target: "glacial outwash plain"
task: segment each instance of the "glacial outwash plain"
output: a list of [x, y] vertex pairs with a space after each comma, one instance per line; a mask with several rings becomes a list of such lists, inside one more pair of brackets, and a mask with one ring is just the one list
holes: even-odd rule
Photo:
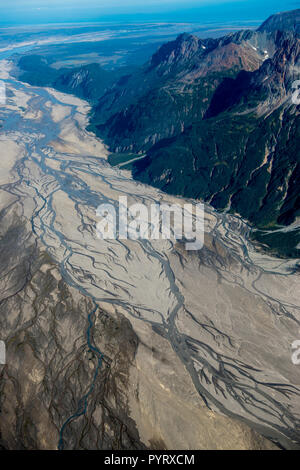
[[[277, 231], [299, 236], [299, 214], [297, 207], [297, 155], [278, 153], [288, 141], [297, 150], [296, 129], [299, 122], [299, 106], [291, 105], [291, 84], [300, 62], [299, 30], [277, 33], [281, 16], [274, 16], [268, 31], [244, 32], [204, 42], [184, 34], [161, 48], [143, 68], [131, 78], [118, 76], [94, 110], [103, 113], [116, 107], [116, 113], [104, 124], [92, 122], [95, 97], [86, 100], [48, 85], [38, 86], [22, 78], [15, 60], [0, 56], [0, 80], [5, 88], [5, 101], [0, 104], [0, 338], [6, 346], [6, 361], [0, 367], [0, 450], [191, 450], [224, 449], [259, 450], [300, 449], [300, 365], [293, 360], [294, 344], [300, 340], [300, 259], [265, 250], [253, 234], [251, 222], [234, 211], [219, 209], [204, 198], [194, 199], [173, 190], [187, 166], [191, 134], [196, 144], [203, 141], [202, 124], [212, 133], [219, 124], [219, 113], [226, 112], [229, 132], [233, 113], [237, 112], [245, 118], [259, 91], [265, 100], [259, 117], [270, 127], [260, 127], [257, 162], [250, 162], [255, 139], [248, 148], [247, 186], [254, 207], [256, 194], [251, 185], [258, 183], [253, 174], [262, 170], [265, 180], [282, 175], [279, 203], [271, 201], [281, 207], [289, 188], [293, 204], [286, 211], [293, 221]], [[205, 199], [204, 246], [198, 251], [186, 250], [185, 239], [100, 239], [96, 234], [99, 204], [111, 204], [118, 208], [119, 197], [127, 197], [128, 204], [193, 204]], [[226, 65], [237, 67], [224, 82], [237, 84], [239, 102], [229, 96], [226, 110], [215, 107], [205, 123], [204, 109], [209, 100], [193, 88], [199, 78], [208, 84], [205, 93], [214, 93], [229, 70], [219, 71], [214, 83], [204, 74], [203, 56], [214, 74], [222, 56]], [[165, 127], [162, 141], [156, 141], [158, 133], [141, 125], [155, 124], [143, 94], [144, 82], [154, 104], [156, 94], [175, 106], [172, 116], [182, 131], [178, 138], [161, 111], [160, 117]], [[75, 73], [69, 70], [56, 81], [89, 91], [103, 70], [89, 64]], [[216, 162], [217, 145], [207, 139], [207, 147], [211, 152], [211, 174], [217, 179], [228, 169], [230, 152]], [[234, 177], [244, 145], [244, 134], [240, 132], [228, 196], [233, 201], [240, 193]], [[197, 187], [202, 148], [193, 172], [186, 171], [186, 188]], [[203, 119], [195, 124], [194, 108], [181, 101], [183, 90], [192, 102], [202, 103]], [[128, 158], [112, 167], [124, 135], [132, 138], [125, 149]], [[52, 68], [44, 59], [25, 56], [23, 62]], [[141, 97], [137, 104], [130, 104], [137, 83]], [[141, 126], [131, 132], [132, 119], [140, 115]], [[188, 60], [193, 73], [186, 84], [185, 68]], [[266, 148], [261, 145], [264, 129], [270, 130]], [[164, 89], [150, 88], [165, 76]], [[247, 59], [245, 72], [240, 63], [241, 51]], [[156, 170], [156, 187], [147, 185]], [[168, 181], [165, 164], [174, 166]], [[253, 101], [243, 101], [248, 92], [251, 87]], [[182, 149], [177, 162], [172, 159], [176, 149]], [[181, 122], [181, 112], [187, 110], [186, 123]], [[274, 142], [276, 136], [281, 139], [279, 151]], [[292, 169], [287, 174], [282, 168], [289, 163]], [[259, 47], [269, 47], [270, 58]], [[41, 78], [37, 72], [30, 77], [37, 81]], [[259, 162], [261, 148], [267, 154]], [[280, 128], [275, 127], [278, 109]], [[271, 93], [276, 85], [279, 91], [276, 96]], [[277, 168], [276, 155], [282, 166]]]

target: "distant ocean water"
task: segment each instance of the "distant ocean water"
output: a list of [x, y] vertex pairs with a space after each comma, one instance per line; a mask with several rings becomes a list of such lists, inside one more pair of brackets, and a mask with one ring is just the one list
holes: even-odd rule
[[208, 23], [225, 21], [230, 22], [234, 21], [241, 22], [246, 21], [263, 20], [270, 15], [280, 11], [292, 10], [300, 7], [300, 1], [272, 0], [237, 0], [233, 1], [219, 0], [208, 0], [204, 2], [189, 0], [185, 1], [179, 0], [170, 1], [162, 0], [158, 3], [128, 0], [120, 0], [119, 4], [114, 1], [111, 7], [108, 2], [102, 2], [95, 6], [95, 2], [91, 5], [88, 0], [84, 4], [79, 0], [73, 0], [73, 4], [77, 8], [64, 8], [64, 2], [55, 2], [49, 0], [43, 3], [43, 8], [29, 7], [31, 2], [27, 1], [28, 7], [24, 8], [26, 1], [11, 0], [1, 7], [0, 25], [40, 24], [53, 23], [106, 21], [121, 22], [145, 21], [187, 22], [199, 22]]

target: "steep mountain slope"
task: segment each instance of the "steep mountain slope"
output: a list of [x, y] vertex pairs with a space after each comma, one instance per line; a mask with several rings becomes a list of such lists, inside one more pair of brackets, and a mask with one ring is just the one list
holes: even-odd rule
[[[291, 224], [300, 214], [299, 188], [297, 184], [300, 174], [300, 153], [297, 147], [300, 135], [298, 107], [291, 100], [292, 83], [296, 79], [299, 62], [300, 42], [296, 37], [284, 40], [281, 48], [255, 72], [240, 72], [235, 79], [226, 79], [216, 91], [204, 119], [194, 124], [171, 142], [162, 142], [148, 152], [147, 158], [134, 164], [133, 175], [142, 181], [156, 185], [165, 191], [192, 197], [203, 198], [219, 209], [229, 208], [233, 211], [241, 214], [260, 228], [279, 228], [276, 224]], [[295, 248], [299, 240], [299, 233], [277, 231], [270, 234], [256, 233], [260, 240], [270, 244], [281, 253], [291, 256], [298, 256], [299, 250]]]
[[202, 40], [187, 34], [180, 35], [176, 40], [161, 47], [148, 63], [137, 73], [126, 78], [106, 92], [100, 99], [92, 121], [92, 128], [107, 141], [114, 152], [138, 152], [146, 150], [161, 140], [178, 135], [194, 122], [203, 118], [214, 92], [225, 78], [233, 78], [242, 70], [252, 71], [257, 69], [267, 57], [272, 56], [283, 40], [283, 33], [272, 34], [244, 31], [216, 40]]
[[260, 26], [259, 31], [268, 31], [268, 32], [277, 30], [286, 31], [292, 31], [300, 35], [300, 9], [296, 9], [298, 10], [289, 11], [275, 14], [270, 17]]

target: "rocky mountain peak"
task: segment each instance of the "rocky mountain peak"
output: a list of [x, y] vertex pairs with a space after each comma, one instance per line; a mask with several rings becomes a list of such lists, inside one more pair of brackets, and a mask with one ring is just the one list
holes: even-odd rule
[[158, 51], [153, 55], [151, 62], [151, 67], [156, 67], [164, 64], [173, 64], [182, 61], [186, 61], [191, 59], [199, 49], [200, 45], [204, 51], [205, 47], [201, 40], [195, 36], [185, 33], [183, 33], [177, 37], [174, 41], [169, 42], [160, 47]]
[[291, 88], [292, 81], [299, 77], [300, 63], [300, 40], [297, 38], [290, 39], [290, 38], [283, 41], [281, 47], [277, 50], [272, 59], [265, 61], [260, 70], [254, 75], [256, 83], [260, 83], [265, 89], [269, 89], [269, 93], [282, 96], [288, 94]]

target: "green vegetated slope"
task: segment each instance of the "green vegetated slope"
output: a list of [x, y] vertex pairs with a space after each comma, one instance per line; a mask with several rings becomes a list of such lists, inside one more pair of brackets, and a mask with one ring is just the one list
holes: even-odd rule
[[[206, 200], [218, 209], [230, 208], [230, 211], [241, 214], [259, 228], [275, 229], [278, 224], [290, 224], [300, 215], [299, 194], [300, 160], [297, 145], [299, 141], [299, 119], [293, 119], [288, 111], [278, 110], [266, 119], [257, 120], [255, 115], [238, 116], [227, 113], [200, 123], [195, 124], [183, 134], [172, 142], [162, 142], [150, 151], [145, 159], [134, 163], [133, 175], [142, 182], [154, 185], [167, 192]], [[294, 248], [299, 241], [299, 233], [271, 234], [267, 235], [256, 231], [255, 236], [261, 241], [274, 247], [279, 253], [297, 257], [297, 252]]]
[[227, 85], [222, 84], [213, 97], [204, 119], [193, 123], [187, 130], [170, 141], [162, 141], [148, 151], [146, 158], [134, 163], [133, 173], [134, 177], [148, 184], [153, 184], [167, 192], [206, 200], [218, 209], [226, 209], [240, 214], [251, 222], [260, 230], [253, 232], [255, 238], [268, 246], [278, 254], [286, 256], [296, 257], [300, 254], [297, 246], [300, 241], [299, 230], [288, 231], [282, 230], [282, 225], [289, 225], [296, 221], [300, 214], [299, 178], [300, 174], [299, 127], [299, 109], [292, 101], [290, 93], [295, 76], [295, 66], [299, 60], [299, 39], [292, 38], [285, 41], [281, 49], [255, 72], [239, 73], [235, 80], [230, 80], [230, 93]]

